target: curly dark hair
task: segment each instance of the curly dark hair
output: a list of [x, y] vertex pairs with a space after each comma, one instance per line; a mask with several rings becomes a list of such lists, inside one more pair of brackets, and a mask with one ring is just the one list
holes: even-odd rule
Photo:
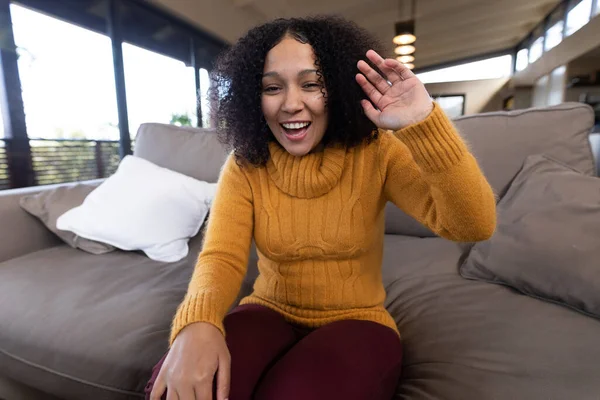
[[323, 145], [338, 144], [352, 147], [376, 137], [377, 128], [364, 114], [360, 100], [367, 98], [355, 79], [358, 60], [363, 59], [370, 64], [365, 55], [369, 48], [381, 53], [381, 44], [365, 30], [354, 23], [337, 16], [315, 16], [304, 18], [277, 19], [254, 28], [220, 55], [212, 72], [210, 96], [212, 103], [216, 105], [217, 131], [220, 139], [229, 149], [233, 149], [236, 158], [247, 161], [255, 166], [265, 165], [269, 158], [268, 143], [276, 140], [267, 125], [261, 109], [262, 77], [266, 54], [287, 35], [312, 46], [315, 56], [319, 79], [327, 92], [326, 103], [328, 115], [328, 127], [323, 138]]

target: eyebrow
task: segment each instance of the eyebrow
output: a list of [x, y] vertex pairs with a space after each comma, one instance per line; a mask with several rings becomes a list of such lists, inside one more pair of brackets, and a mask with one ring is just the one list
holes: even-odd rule
[[[304, 69], [297, 74], [300, 76], [301, 76], [312, 73], [316, 73], [319, 71], [315, 69]], [[264, 73], [262, 76], [263, 78], [271, 76], [274, 76], [279, 77], [279, 75], [278, 73], [274, 71], [269, 71], [271, 72]]]

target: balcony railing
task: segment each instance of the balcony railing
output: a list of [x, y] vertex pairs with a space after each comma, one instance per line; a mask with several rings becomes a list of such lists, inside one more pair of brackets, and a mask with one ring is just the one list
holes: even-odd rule
[[11, 187], [10, 180], [8, 173], [8, 160], [6, 150], [5, 142], [2, 140], [0, 140], [0, 190], [7, 189]]
[[[108, 177], [115, 172], [120, 161], [118, 141], [78, 139], [29, 139], [31, 151], [32, 165], [36, 184], [41, 185], [70, 182]], [[11, 172], [8, 166], [8, 159], [10, 155], [6, 147], [11, 139], [0, 139], [0, 189], [7, 189], [11, 187]]]

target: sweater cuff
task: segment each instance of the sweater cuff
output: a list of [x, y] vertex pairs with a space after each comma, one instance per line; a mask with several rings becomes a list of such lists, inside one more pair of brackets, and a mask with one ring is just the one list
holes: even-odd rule
[[200, 322], [205, 322], [210, 323], [219, 329], [224, 336], [225, 332], [223, 323], [224, 313], [220, 312], [221, 309], [222, 297], [211, 291], [206, 293], [200, 293], [193, 295], [188, 294], [178, 308], [175, 317], [173, 321], [169, 343], [171, 347], [175, 339], [182, 329], [193, 323]]
[[409, 126], [395, 132], [395, 136], [397, 137], [408, 147], [417, 163], [424, 171], [433, 173], [442, 172], [459, 163], [464, 157], [468, 151], [467, 147], [458, 134], [452, 122], [438, 104], [435, 101], [433, 110], [426, 119], [420, 122]]

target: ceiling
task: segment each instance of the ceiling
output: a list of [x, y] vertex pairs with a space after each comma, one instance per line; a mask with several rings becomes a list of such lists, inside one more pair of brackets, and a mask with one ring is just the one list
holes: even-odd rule
[[[415, 65], [418, 69], [488, 53], [516, 46], [561, 0], [416, 0], [415, 14], [416, 20], [417, 49]], [[409, 19], [411, 15], [411, 0], [203, 0], [199, 1], [179, 0], [151, 0], [187, 20], [205, 29], [228, 42], [232, 42], [253, 26], [277, 17], [303, 16], [320, 13], [336, 13], [354, 21], [371, 32], [389, 47], [387, 57], [392, 57], [394, 46], [391, 41], [394, 34], [394, 24], [399, 21]]]

